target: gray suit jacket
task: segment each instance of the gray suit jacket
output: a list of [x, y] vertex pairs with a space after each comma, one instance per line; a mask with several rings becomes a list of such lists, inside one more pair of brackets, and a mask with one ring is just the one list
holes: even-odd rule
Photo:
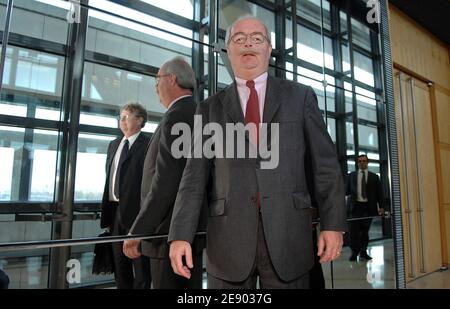
[[[207, 229], [207, 271], [214, 276], [228, 281], [241, 281], [247, 278], [251, 271], [255, 259], [257, 239], [258, 209], [255, 197], [259, 191], [264, 232], [270, 256], [275, 269], [280, 278], [286, 281], [292, 280], [307, 272], [313, 265], [312, 226], [310, 209], [311, 201], [305, 174], [305, 153], [310, 153], [315, 194], [320, 214], [322, 230], [343, 231], [347, 230], [344, 191], [344, 182], [333, 144], [328, 134], [321, 114], [318, 108], [316, 95], [312, 89], [294, 82], [268, 77], [263, 118], [264, 123], [279, 123], [280, 149], [280, 158], [278, 166], [273, 169], [260, 169], [261, 158], [228, 159], [224, 158], [198, 158], [188, 159], [176, 200], [170, 229], [169, 240], [184, 240], [192, 242], [201, 208], [204, 190], [208, 190], [209, 202], [209, 213]], [[215, 122], [224, 127], [226, 123], [244, 123], [244, 116], [239, 102], [236, 84], [233, 84], [201, 103], [197, 109], [197, 113], [202, 115], [204, 124], [208, 122]]]
[[[171, 130], [174, 124], [179, 123], [187, 123], [192, 130], [196, 105], [191, 97], [187, 97], [179, 100], [166, 112], [151, 139], [149, 144], [144, 163], [141, 190], [141, 208], [130, 230], [131, 234], [168, 234], [172, 211], [181, 178], [186, 162], [186, 158], [175, 159], [171, 153], [171, 146], [174, 140], [178, 138], [178, 135], [172, 135]], [[141, 250], [144, 255], [154, 258], [168, 258], [169, 247], [167, 243], [167, 239], [161, 238], [150, 241], [143, 241], [141, 244]], [[200, 252], [204, 247], [204, 243], [200, 239], [196, 247], [196, 252]]]

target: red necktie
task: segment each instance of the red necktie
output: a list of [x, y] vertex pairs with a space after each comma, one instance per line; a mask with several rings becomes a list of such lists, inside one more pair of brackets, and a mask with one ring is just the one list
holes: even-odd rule
[[258, 95], [255, 88], [255, 83], [252, 79], [246, 82], [246, 86], [250, 89], [250, 95], [247, 103], [245, 116], [245, 120], [246, 124], [250, 123], [254, 123], [256, 127], [256, 133], [254, 130], [250, 130], [250, 134], [251, 140], [257, 147], [259, 143], [259, 133], [260, 117], [259, 102]]

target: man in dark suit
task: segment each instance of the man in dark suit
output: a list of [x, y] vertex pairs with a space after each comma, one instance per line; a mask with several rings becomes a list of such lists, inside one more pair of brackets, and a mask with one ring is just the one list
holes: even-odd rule
[[[177, 158], [173, 156], [171, 148], [174, 141], [178, 138], [178, 134], [172, 134], [173, 125], [187, 124], [192, 131], [196, 106], [192, 97], [195, 86], [195, 76], [192, 69], [188, 63], [179, 56], [162, 65], [156, 78], [157, 82], [157, 90], [161, 103], [168, 108], [151, 140], [147, 154], [145, 158], [141, 197], [141, 209], [131, 229], [129, 234], [168, 234], [173, 208], [179, 185], [186, 162], [186, 158]], [[142, 254], [150, 257], [151, 270], [154, 288], [202, 288], [202, 253], [204, 246], [204, 241], [200, 240], [195, 242], [194, 254], [196, 263], [192, 280], [188, 280], [173, 273], [169, 258], [169, 247], [166, 239], [161, 238], [142, 242]], [[136, 258], [142, 255], [139, 249], [140, 240], [126, 240], [124, 244], [124, 253], [131, 258]]]
[[[145, 155], [150, 138], [141, 132], [147, 120], [147, 113], [144, 107], [137, 103], [129, 103], [122, 107], [120, 113], [120, 126], [123, 136], [113, 141], [109, 144], [106, 163], [106, 179], [102, 202], [101, 227], [110, 229], [112, 235], [127, 235], [140, 209], [140, 197], [142, 174]], [[151, 279], [148, 259], [144, 257], [134, 260], [127, 258], [122, 251], [122, 242], [112, 243], [115, 268], [114, 274], [118, 289], [145, 288], [150, 288]]]
[[[245, 148], [264, 145], [263, 135], [270, 136], [267, 149], [279, 148], [279, 153], [273, 152], [271, 158], [278, 156], [278, 164], [271, 168], [266, 168], [267, 159], [260, 146], [257, 157], [248, 156], [244, 158], [201, 155], [188, 159], [178, 193], [172, 218], [169, 237], [171, 242], [170, 255], [174, 272], [189, 279], [194, 264], [191, 255], [191, 245], [196, 229], [204, 191], [208, 192], [209, 202], [209, 214], [207, 228], [207, 267], [209, 288], [255, 288], [258, 276], [261, 288], [309, 288], [308, 273], [314, 263], [311, 214], [310, 209], [311, 202], [305, 177], [304, 157], [307, 152], [311, 154], [316, 197], [321, 219], [321, 232], [318, 242], [318, 254], [322, 263], [338, 258], [342, 247], [343, 233], [346, 229], [344, 187], [341, 171], [332, 141], [328, 134], [312, 88], [297, 83], [268, 76], [267, 72], [271, 51], [270, 36], [264, 24], [256, 18], [249, 16], [238, 19], [227, 31], [226, 40], [228, 54], [235, 77], [235, 82], [200, 104], [196, 112], [203, 117], [203, 125], [211, 123], [220, 126], [225, 133], [227, 125], [246, 124], [251, 129], [245, 130]], [[217, 145], [216, 150], [221, 148], [227, 154], [230, 147], [228, 141], [222, 145]], [[261, 123], [269, 124], [269, 132], [258, 131]], [[203, 134], [203, 143], [210, 141], [210, 136]]]
[[347, 201], [348, 211], [353, 219], [350, 223], [350, 245], [352, 252], [349, 261], [356, 261], [358, 254], [361, 260], [370, 260], [373, 258], [368, 255], [367, 250], [369, 239], [369, 229], [373, 218], [358, 219], [356, 218], [384, 215], [384, 208], [382, 188], [378, 175], [368, 171], [368, 157], [365, 155], [360, 155], [357, 162], [359, 169], [357, 172], [353, 172], [348, 175], [346, 186], [346, 195], [350, 195]]

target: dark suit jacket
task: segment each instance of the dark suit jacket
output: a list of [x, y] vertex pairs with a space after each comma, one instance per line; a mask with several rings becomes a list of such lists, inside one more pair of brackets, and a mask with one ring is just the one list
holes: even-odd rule
[[[305, 152], [311, 152], [311, 169], [314, 175], [315, 195], [319, 208], [322, 230], [347, 231], [343, 178], [332, 141], [328, 134], [321, 114], [318, 108], [317, 99], [312, 89], [294, 82], [268, 77], [263, 118], [263, 123], [279, 123], [279, 165], [273, 169], [260, 169], [261, 158], [234, 159], [218, 158], [208, 159], [204, 157], [188, 159], [178, 193], [171, 225], [169, 240], [184, 240], [192, 242], [204, 192], [208, 189], [209, 203], [209, 213], [207, 229], [207, 271], [214, 276], [228, 281], [241, 281], [247, 278], [251, 271], [255, 259], [257, 239], [258, 209], [255, 197], [259, 191], [261, 198], [260, 209], [267, 246], [275, 269], [280, 278], [287, 281], [297, 278], [308, 271], [314, 264], [312, 237], [312, 227], [310, 207], [311, 201], [305, 174]], [[244, 123], [244, 117], [239, 100], [236, 84], [234, 83], [200, 104], [197, 111], [203, 118], [203, 123], [215, 122], [224, 127], [226, 123]], [[206, 189], [209, 180], [212, 184]]]
[[[120, 189], [119, 193], [120, 197], [119, 208], [122, 224], [125, 228], [129, 229], [133, 223], [140, 209], [140, 197], [142, 173], [145, 155], [150, 138], [142, 132], [141, 132], [129, 150], [128, 157], [122, 164], [119, 183]], [[109, 194], [110, 170], [118, 147], [123, 137], [114, 140], [109, 144], [106, 163], [106, 179], [102, 201], [101, 210], [101, 228], [109, 227], [113, 224], [114, 215], [112, 208], [109, 204]]]
[[[181, 158], [177, 159], [172, 156], [171, 149], [173, 141], [177, 139], [180, 135], [171, 135], [172, 126], [177, 123], [187, 123], [192, 131], [194, 120], [196, 105], [191, 97], [185, 97], [173, 104], [163, 117], [150, 142], [145, 161], [142, 181], [141, 202], [141, 209], [130, 231], [133, 234], [168, 234], [174, 204], [182, 174], [186, 164], [186, 158]], [[161, 238], [150, 241], [143, 241], [141, 247], [142, 253], [147, 256], [154, 258], [168, 258], [169, 254], [169, 247], [166, 239]], [[196, 243], [196, 252], [200, 252], [204, 247], [204, 240], [202, 245]], [[205, 228], [203, 220], [203, 229]]]
[[[367, 196], [369, 208], [369, 216], [378, 216], [378, 205], [380, 208], [384, 208], [384, 199], [382, 189], [381, 182], [377, 174], [371, 173], [373, 172], [368, 172], [367, 183]], [[347, 201], [347, 208], [350, 216], [354, 212], [355, 208], [354, 208], [357, 197], [357, 176], [358, 172], [353, 172], [348, 175], [346, 183], [346, 195], [350, 195], [350, 197]]]

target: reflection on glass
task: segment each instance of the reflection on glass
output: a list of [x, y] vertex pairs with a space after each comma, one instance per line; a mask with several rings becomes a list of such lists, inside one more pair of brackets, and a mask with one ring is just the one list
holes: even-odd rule
[[173, 1], [161, 0], [141, 0], [139, 1], [145, 2], [165, 10], [178, 15], [191, 19], [193, 18], [193, 8], [192, 1], [190, 0], [177, 0], [176, 5]]
[[376, 127], [371, 127], [363, 125], [358, 125], [359, 142], [360, 148], [361, 149], [368, 151], [378, 151], [378, 131]]
[[355, 149], [354, 142], [353, 123], [348, 121], [346, 123], [346, 132], [347, 150], [347, 155], [349, 151], [354, 154]]
[[0, 127], [0, 143], [1, 149], [0, 153], [2, 161], [2, 173], [0, 173], [0, 192], [1, 200], [10, 201], [16, 201], [20, 200], [29, 201], [53, 201], [55, 177], [56, 165], [56, 154], [58, 138], [58, 133], [53, 131], [45, 130], [38, 130], [26, 129], [32, 132], [32, 137], [28, 142], [24, 143], [25, 129], [21, 128], [4, 127]]
[[[55, 177], [56, 163], [56, 158], [57, 152], [54, 150], [43, 150], [35, 149], [33, 155], [33, 163], [31, 185], [31, 189], [29, 199], [31, 201], [52, 201], [53, 199]], [[54, 164], [47, 164], [50, 162], [54, 162]]]
[[0, 147], [0, 162], [2, 162], [2, 170], [0, 178], [0, 201], [7, 201], [11, 199], [12, 181], [13, 170], [14, 156], [14, 149], [7, 147]]
[[[83, 111], [80, 117], [80, 123], [85, 124], [92, 124], [110, 127], [118, 127], [116, 116], [121, 107], [129, 102], [139, 102], [145, 107], [150, 114], [161, 115], [166, 111], [159, 101], [159, 98], [156, 92], [155, 82], [153, 77], [148, 76], [101, 65], [85, 62], [84, 75], [84, 81], [82, 91], [82, 104], [85, 110], [95, 109], [102, 110], [114, 115], [106, 116], [102, 116], [95, 112], [89, 113]], [[98, 119], [101, 123], [94, 124]], [[94, 93], [91, 91], [95, 89]]]
[[147, 122], [144, 128], [142, 128], [142, 131], [145, 132], [149, 133], [153, 133], [155, 132], [158, 125], [158, 123], [152, 122]]
[[62, 91], [62, 79], [64, 67], [64, 57], [53, 55], [38, 51], [16, 47], [8, 47], [9, 52], [7, 52], [6, 59], [7, 65], [4, 72], [4, 80], [8, 82], [4, 84], [3, 89], [7, 91], [16, 90], [26, 90], [30, 93], [53, 95], [58, 101]]
[[271, 40], [272, 45], [274, 46], [276, 38], [275, 27], [275, 17], [274, 13], [262, 7], [248, 1], [237, 1], [235, 0], [231, 1], [228, 0], [224, 1], [219, 1], [219, 12], [218, 17], [219, 28], [225, 30], [234, 22], [241, 16], [246, 15], [251, 15], [263, 20], [268, 29]]
[[374, 87], [373, 63], [372, 59], [359, 53], [355, 51], [354, 54], [354, 69], [355, 79], [366, 84], [371, 86]]
[[334, 65], [333, 61], [331, 39], [327, 37], [324, 38], [325, 48], [325, 54], [322, 53], [322, 39], [320, 34], [303, 26], [298, 25], [298, 41], [297, 48], [298, 58], [309, 62], [316, 65], [323, 67], [325, 62], [325, 66], [331, 69], [334, 69]]
[[82, 113], [80, 113], [80, 124], [83, 124], [92, 125], [105, 127], [118, 128], [118, 122], [117, 117], [98, 115], [93, 115]]
[[67, 44], [68, 23], [66, 19], [66, 15], [71, 5], [67, 2], [58, 0], [36, 0], [32, 1], [28, 0], [15, 0], [11, 19], [10, 32], [15, 33], [42, 40], [45, 40], [62, 44]]
[[353, 18], [351, 18], [352, 34], [353, 43], [362, 47], [369, 51], [371, 51], [370, 30], [369, 28]]
[[[124, 17], [122, 18], [114, 16], [92, 9], [89, 10], [89, 23], [87, 35], [86, 49], [103, 54], [158, 67], [163, 64], [166, 60], [179, 55], [190, 57], [191, 53], [192, 43], [189, 39], [192, 38], [192, 30], [185, 28], [124, 6], [104, 0], [91, 0], [88, 5], [105, 11], [109, 11]], [[179, 37], [156, 29], [162, 29], [183, 36]], [[174, 4], [166, 1], [166, 3]]]
[[322, 12], [324, 28], [328, 30], [332, 29], [331, 28], [330, 17], [330, 4], [327, 0], [320, 1], [322, 0], [297, 0], [297, 13], [300, 17], [305, 19], [315, 24], [321, 28], [322, 23], [321, 18], [321, 1], [322, 3], [322, 8], [323, 8]]
[[35, 118], [40, 119], [44, 119], [58, 121], [60, 118], [60, 111], [56, 109], [42, 108], [36, 108], [35, 114]]
[[90, 134], [83, 134], [85, 133], [79, 135], [77, 159], [75, 185], [75, 201], [100, 201], [102, 197], [106, 176], [105, 172], [106, 156], [108, 145], [115, 137]]

